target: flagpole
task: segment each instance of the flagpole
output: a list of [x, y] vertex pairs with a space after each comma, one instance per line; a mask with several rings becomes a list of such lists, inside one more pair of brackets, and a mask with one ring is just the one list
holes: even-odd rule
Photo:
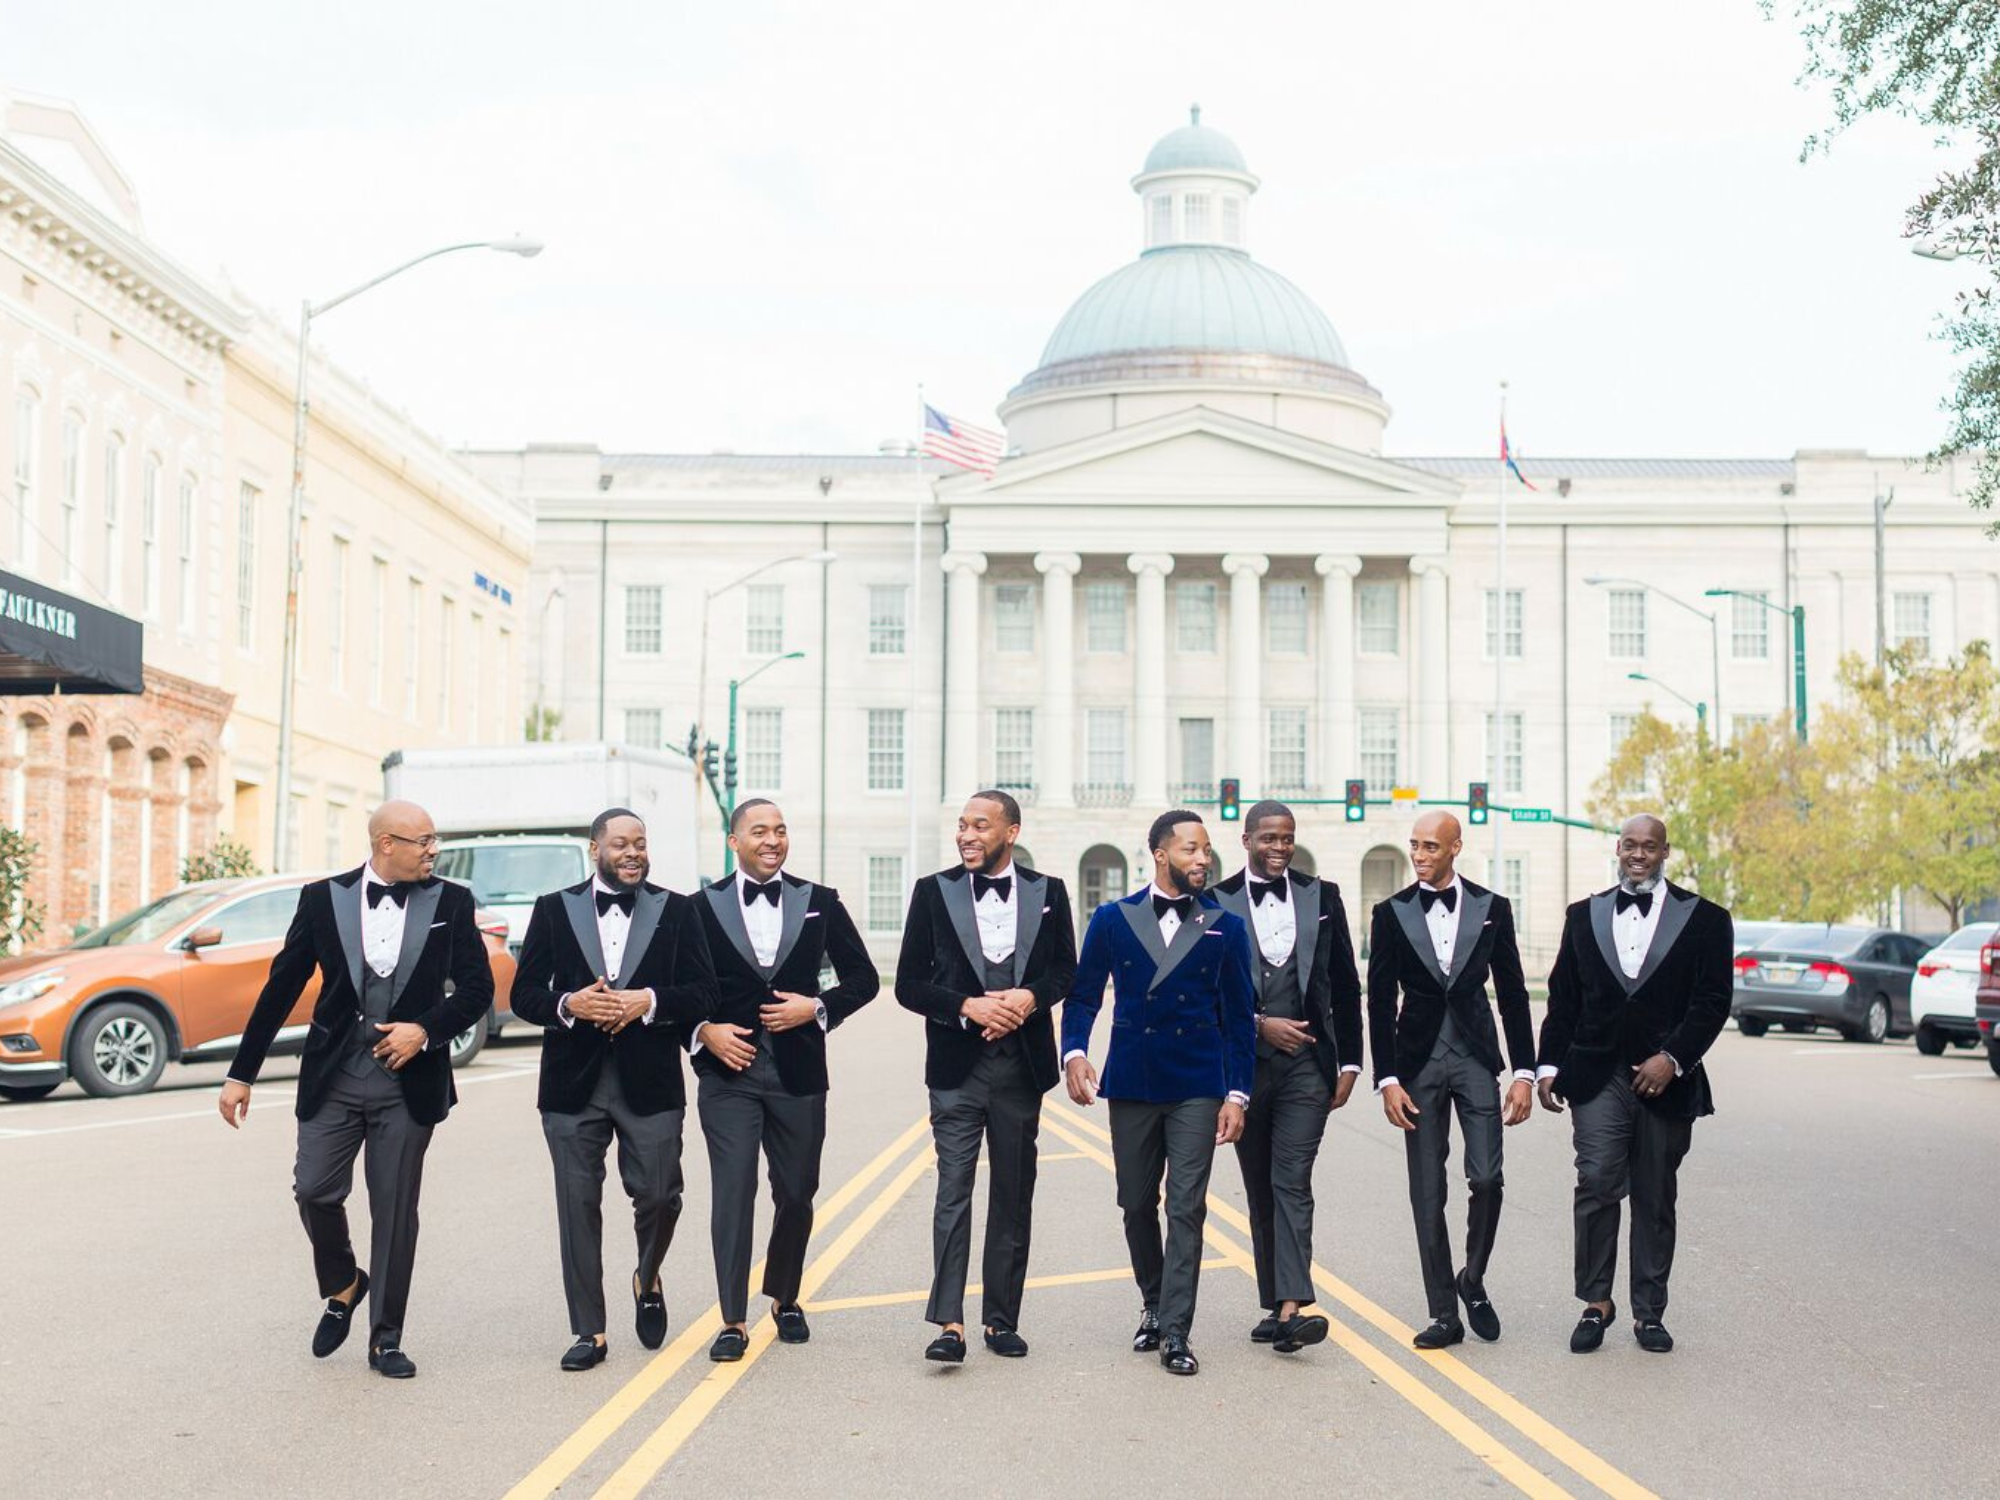
[[[1506, 703], [1507, 529], [1507, 457], [1506, 430], [1507, 380], [1499, 381], [1502, 452], [1497, 468], [1497, 583], [1494, 616], [1495, 630], [1494, 721], [1489, 739], [1488, 780], [1493, 789], [1507, 792], [1500, 773], [1504, 760]], [[1493, 889], [1500, 890], [1505, 877], [1502, 855], [1504, 839], [1504, 819], [1489, 812], [1492, 823], [1492, 867], [1489, 882]], [[1520, 893], [1508, 892], [1511, 900]]]
[[910, 661], [910, 704], [908, 729], [905, 738], [905, 768], [908, 825], [906, 886], [913, 888], [920, 875], [919, 800], [916, 747], [922, 683], [922, 655], [925, 638], [922, 627], [923, 567], [923, 512], [925, 489], [923, 457], [926, 410], [921, 381], [916, 388], [919, 421], [912, 454], [919, 483], [913, 500], [911, 602], [906, 648]]

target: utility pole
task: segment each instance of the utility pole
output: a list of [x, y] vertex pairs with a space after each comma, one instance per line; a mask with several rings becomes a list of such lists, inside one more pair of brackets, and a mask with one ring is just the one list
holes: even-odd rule
[[1886, 494], [1880, 488], [1878, 475], [1873, 510], [1874, 544], [1875, 638], [1874, 663], [1879, 671], [1885, 660], [1887, 634], [1886, 545], [1885, 518], [1894, 496], [1893, 486]]

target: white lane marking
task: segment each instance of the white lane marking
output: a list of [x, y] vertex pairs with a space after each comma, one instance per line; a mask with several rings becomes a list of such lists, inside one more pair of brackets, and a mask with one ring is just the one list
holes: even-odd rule
[[[0, 1140], [30, 1138], [212, 1117], [217, 1111], [212, 1107], [169, 1114], [105, 1120], [58, 1126], [0, 1130]], [[486, 1081], [499, 1081], [538, 1075], [538, 1068], [496, 1068], [457, 1078], [460, 1087]], [[295, 1097], [295, 1087], [280, 1093], [263, 1095], [263, 1097], [283, 1099]], [[219, 1097], [219, 1085], [214, 1094]]]
[[1910, 1081], [1949, 1081], [1980, 1080], [1990, 1075], [1986, 1072], [1965, 1071], [1946, 1073], [1932, 1073], [1909, 1075]]

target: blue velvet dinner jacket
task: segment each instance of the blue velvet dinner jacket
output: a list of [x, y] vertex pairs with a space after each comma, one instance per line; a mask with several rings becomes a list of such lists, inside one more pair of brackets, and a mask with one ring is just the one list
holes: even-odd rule
[[1255, 987], [1247, 924], [1204, 893], [1168, 945], [1162, 939], [1149, 888], [1120, 901], [1099, 905], [1090, 920], [1062, 1016], [1062, 1052], [1087, 1051], [1108, 981], [1114, 990], [1110, 1046], [1099, 1089], [1104, 1098], [1161, 1103], [1250, 1092], [1255, 1066]]

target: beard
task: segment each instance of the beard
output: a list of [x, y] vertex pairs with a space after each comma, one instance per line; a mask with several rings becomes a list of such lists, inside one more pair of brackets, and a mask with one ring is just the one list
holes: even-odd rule
[[[617, 889], [627, 888], [627, 883], [610, 860], [600, 857], [597, 864], [597, 871], [599, 876], [607, 886]], [[643, 883], [650, 872], [650, 860], [641, 858], [642, 867], [639, 879], [630, 884], [634, 886]]]
[[1169, 863], [1166, 868], [1167, 876], [1176, 894], [1186, 895], [1198, 893], [1205, 885], [1205, 871], [1202, 872], [1203, 879], [1196, 881], [1193, 870], [1183, 870]]
[[1652, 875], [1640, 879], [1626, 874], [1621, 883], [1625, 889], [1634, 893], [1643, 894], [1655, 890], [1661, 883], [1662, 877], [1660, 872], [1656, 870]]
[[983, 853], [976, 868], [977, 873], [991, 875], [1011, 857], [1011, 849], [1004, 844], [998, 848]]

